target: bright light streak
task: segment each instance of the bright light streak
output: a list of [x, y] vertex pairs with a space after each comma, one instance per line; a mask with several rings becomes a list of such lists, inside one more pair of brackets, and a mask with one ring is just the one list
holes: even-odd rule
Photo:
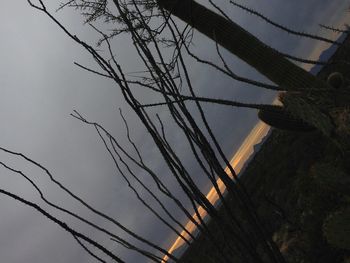
[[[260, 121], [257, 124], [243, 142], [239, 149], [232, 158], [230, 162], [231, 165], [237, 174], [239, 173], [243, 166], [246, 161], [253, 152], [254, 150], [253, 146], [260, 141], [266, 135], [270, 128], [269, 126]], [[328, 48], [331, 45], [327, 43], [318, 43], [309, 55], [309, 59], [317, 60], [322, 52]], [[209, 201], [214, 205], [219, 198], [214, 187], [213, 187], [206, 196]], [[169, 249], [168, 252], [171, 253], [184, 244], [183, 238], [178, 237], [173, 244]], [[340, 28], [349, 21], [350, 16], [349, 12], [341, 16], [338, 20], [337, 26], [334, 26]], [[187, 230], [192, 234], [196, 228], [194, 224], [190, 220], [185, 226], [186, 230]], [[219, 188], [222, 193], [225, 191], [225, 187], [222, 181], [219, 178], [217, 181]], [[312, 65], [306, 64], [300, 64], [301, 67], [308, 71], [311, 69]], [[202, 207], [199, 207], [198, 211], [202, 217], [206, 216], [206, 213]], [[335, 39], [338, 37], [338, 34], [333, 34], [331, 33], [328, 37]], [[180, 232], [185, 238], [189, 238], [188, 234], [184, 231]], [[232, 176], [227, 166], [224, 171], [231, 177]], [[167, 256], [164, 256], [162, 262], [167, 262], [168, 258]], [[273, 104], [280, 104], [276, 97]], [[193, 215], [193, 217], [198, 223], [198, 219], [196, 215]]]
[[[254, 151], [254, 145], [260, 142], [262, 139], [268, 132], [270, 128], [269, 126], [260, 121], [257, 124], [243, 142], [240, 147], [232, 158], [230, 162], [231, 165], [237, 174], [241, 171], [242, 168], [246, 161], [249, 157]], [[213, 186], [206, 196], [210, 203], [214, 205], [218, 201], [219, 197], [214, 187]], [[184, 243], [184, 240], [179, 236], [175, 241], [171, 247], [169, 248], [168, 253], [173, 253], [173, 251], [185, 244]], [[189, 221], [185, 226], [185, 228], [188, 232], [192, 233], [195, 231], [196, 227], [193, 222]], [[225, 187], [222, 181], [218, 178], [217, 184], [222, 194], [225, 190]], [[204, 218], [207, 214], [205, 210], [199, 206], [198, 211], [201, 217]], [[183, 230], [180, 234], [187, 239], [189, 239], [189, 235]], [[233, 177], [227, 166], [224, 171], [231, 177]], [[192, 217], [199, 223], [198, 217], [195, 213]], [[164, 255], [163, 262], [167, 262], [168, 256]]]

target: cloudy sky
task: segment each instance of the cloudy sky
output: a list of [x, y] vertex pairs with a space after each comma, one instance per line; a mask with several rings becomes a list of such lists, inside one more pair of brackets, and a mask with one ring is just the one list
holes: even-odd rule
[[[74, 65], [74, 61], [91, 66], [95, 65], [89, 55], [71, 40], [45, 16], [30, 8], [25, 0], [15, 1], [3, 0], [0, 12], [0, 30], [2, 38], [0, 42], [0, 123], [0, 146], [26, 154], [49, 169], [55, 177], [84, 199], [140, 234], [165, 247], [169, 246], [175, 237], [143, 208], [118, 174], [96, 131], [69, 116], [74, 109], [78, 110], [89, 119], [103, 124], [123, 145], [127, 145], [124, 126], [117, 109], [122, 109], [128, 121], [134, 140], [140, 148], [150, 166], [165, 178], [168, 172], [153, 144], [140, 123], [123, 100], [117, 86], [111, 81], [81, 70]], [[40, 263], [53, 262], [96, 262], [86, 254], [70, 235], [31, 209], [5, 196], [0, 196], [0, 248], [1, 262], [11, 263], [32, 262]], [[342, 0], [298, 0], [283, 2], [276, 0], [246, 0], [244, 4], [259, 10], [272, 19], [298, 30], [322, 34], [335, 39], [335, 34], [320, 30], [318, 23], [338, 26], [347, 21], [347, 2]], [[226, 1], [218, 1], [234, 20], [264, 41], [281, 51], [304, 57], [316, 58], [325, 45], [313, 41], [297, 38], [272, 28], [261, 21], [232, 6]], [[208, 68], [189, 60], [193, 82], [200, 95], [253, 102], [270, 102], [275, 94], [235, 82]], [[206, 108], [207, 116], [228, 158], [232, 156], [256, 121], [256, 111], [244, 110], [211, 105]], [[54, 186], [42, 171], [13, 156], [0, 152], [0, 161], [14, 168], [22, 170], [35, 180], [50, 200], [75, 211], [125, 237], [120, 230], [95, 217]], [[15, 193], [44, 206], [31, 186], [21, 177], [2, 168], [0, 174], [1, 188]], [[108, 237], [96, 233], [66, 216], [54, 212], [58, 217], [97, 239], [117, 253], [127, 262], [147, 262], [133, 253], [120, 249], [117, 244], [108, 242]], [[137, 59], [129, 37], [125, 36], [114, 43], [118, 61], [127, 71], [137, 68]], [[76, 12], [63, 12], [56, 15], [67, 27], [82, 38], [93, 43], [95, 35], [91, 30], [84, 28]], [[193, 49], [198, 55], [219, 63], [214, 44], [200, 34], [196, 34]], [[261, 76], [229, 54], [223, 51], [224, 56], [237, 74], [256, 79], [265, 80]], [[186, 145], [182, 145], [177, 130], [168, 130], [169, 135], [190, 167], [192, 158], [186, 155]], [[197, 178], [205, 192], [208, 188], [206, 182]], [[57, 7], [60, 1], [50, 1], [50, 7]], [[161, 116], [167, 121], [167, 113], [160, 110]], [[146, 99], [152, 100], [152, 95], [145, 94]], [[192, 172], [197, 174], [194, 166]]]

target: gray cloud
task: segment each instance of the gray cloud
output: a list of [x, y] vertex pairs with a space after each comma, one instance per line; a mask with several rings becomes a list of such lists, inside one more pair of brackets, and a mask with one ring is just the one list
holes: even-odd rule
[[[90, 119], [99, 121], [119, 139], [123, 145], [127, 145], [124, 127], [115, 107], [121, 107], [128, 118], [133, 136], [145, 155], [145, 159], [164, 179], [169, 185], [174, 185], [173, 179], [168, 176], [169, 172], [144, 129], [124, 101], [117, 87], [111, 81], [84, 72], [73, 65], [73, 61], [95, 67], [90, 57], [69, 39], [45, 17], [28, 7], [25, 1], [16, 2], [5, 0], [0, 11], [0, 30], [4, 37], [0, 44], [0, 83], [1, 87], [0, 106], [0, 118], [2, 125], [0, 133], [0, 145], [28, 154], [51, 170], [54, 175], [72, 190], [97, 207], [116, 218], [140, 234], [151, 238], [159, 244], [166, 245], [172, 239], [168, 230], [144, 210], [127, 187], [125, 182], [118, 176], [111, 160], [94, 130], [68, 116], [76, 108]], [[93, 262], [68, 234], [35, 212], [11, 200], [0, 197], [0, 207], [7, 212], [2, 214], [0, 225], [2, 236], [0, 240], [0, 253], [3, 261], [12, 263], [29, 262], [73, 262], [80, 261]], [[318, 32], [317, 23], [334, 24], [337, 20], [333, 14], [343, 15], [344, 2], [339, 0], [319, 1], [314, 0], [305, 2], [301, 0], [285, 3], [276, 0], [262, 1], [251, 0], [246, 4], [263, 12], [271, 18], [298, 29]], [[270, 102], [275, 94], [240, 84], [219, 74], [213, 70], [190, 61], [192, 78], [199, 95], [255, 102]], [[205, 109], [209, 121], [226, 155], [231, 156], [256, 121], [256, 113], [251, 110], [238, 109], [206, 104]], [[281, 33], [247, 14], [223, 4], [233, 18], [264, 41], [279, 49], [304, 56], [310, 52], [315, 43]], [[105, 222], [96, 218], [53, 186], [43, 173], [18, 161], [1, 154], [1, 160], [22, 168], [34, 177], [50, 198], [92, 219], [118, 233], [116, 228]], [[186, 166], [196, 175], [196, 179], [203, 188], [209, 187], [207, 182], [201, 178], [198, 167], [194, 166], [188, 147], [169, 120], [168, 114], [159, 109], [168, 126], [167, 134], [183, 159]], [[1, 178], [2, 186], [33, 200], [39, 199], [26, 182], [2, 170]], [[129, 70], [138, 69], [138, 62], [130, 45], [130, 39], [126, 37], [116, 42], [116, 53], [121, 63]], [[77, 226], [76, 222], [68, 217], [62, 216], [64, 220], [104, 242], [108, 247], [115, 248], [127, 262], [143, 262], [138, 255], [119, 249], [104, 236], [100, 235], [85, 227]], [[193, 51], [220, 64], [213, 43], [197, 33]], [[264, 80], [260, 75], [223, 50], [225, 58], [235, 72], [244, 76]], [[73, 30], [81, 30], [81, 23], [77, 22], [73, 13], [57, 14]], [[84, 30], [79, 35], [91, 41], [95, 36], [88, 30]], [[154, 100], [154, 96], [144, 92], [140, 94], [150, 101]], [[170, 202], [169, 206], [182, 221], [182, 216]], [[149, 177], [139, 174], [147, 181]], [[174, 187], [175, 192], [180, 192]]]

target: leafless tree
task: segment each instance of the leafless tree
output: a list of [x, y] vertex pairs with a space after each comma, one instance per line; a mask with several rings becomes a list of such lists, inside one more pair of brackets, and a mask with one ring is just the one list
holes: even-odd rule
[[[198, 96], [192, 81], [191, 74], [185, 61], [187, 55], [199, 62], [212, 67], [235, 80], [270, 90], [318, 93], [323, 98], [332, 90], [326, 83], [287, 60], [291, 59], [309, 63], [325, 63], [300, 59], [277, 51], [263, 43], [231, 20], [213, 1], [209, 1], [217, 13], [191, 0], [145, 0], [141, 1], [71, 0], [61, 5], [59, 10], [71, 7], [77, 9], [83, 16], [86, 22], [99, 34], [98, 49], [87, 43], [71, 32], [50, 12], [42, 0], [35, 3], [27, 0], [31, 6], [46, 15], [64, 31], [68, 37], [83, 47], [95, 60], [100, 69], [93, 69], [77, 63], [75, 64], [84, 70], [111, 79], [121, 91], [125, 100], [140, 119], [162, 156], [163, 161], [189, 201], [191, 208], [186, 207], [167, 186], [162, 179], [145, 161], [130, 134], [128, 125], [121, 113], [127, 131], [126, 137], [135, 154], [131, 154], [108, 130], [98, 123], [89, 120], [76, 110], [71, 115], [85, 124], [95, 128], [118, 171], [138, 200], [160, 221], [189, 245], [197, 239], [173, 214], [163, 202], [163, 198], [169, 198], [196, 227], [213, 248], [212, 257], [215, 262], [232, 262], [233, 258], [245, 262], [286, 262], [279, 250], [268, 234], [257, 214], [249, 193], [241, 183], [214, 134], [203, 110], [203, 103], [213, 103], [225, 106], [243, 107], [255, 109], [264, 109], [270, 106]], [[46, 199], [38, 186], [23, 172], [0, 162], [3, 167], [22, 176], [31, 183], [46, 204], [73, 217], [107, 235], [115, 242], [138, 253], [154, 262], [161, 262], [164, 254], [176, 263], [181, 261], [165, 249], [139, 235], [114, 218], [93, 207], [71, 191], [54, 177], [45, 167], [23, 154], [0, 148], [9, 155], [18, 156], [44, 171], [56, 185], [95, 214], [107, 220], [144, 245], [147, 249], [136, 245], [72, 212]], [[168, 110], [173, 120], [189, 146], [194, 160], [215, 189], [222, 205], [220, 212], [197, 186], [193, 175], [185, 166], [168, 139], [166, 127], [159, 115], [153, 113], [151, 107], [163, 107]], [[108, 262], [100, 255], [100, 251], [117, 262], [124, 262], [119, 257], [96, 241], [75, 230], [37, 205], [1, 188], [1, 193], [13, 198], [35, 209], [73, 235], [76, 240], [88, 253], [101, 262]], [[129, 34], [136, 52], [144, 65], [144, 71], [132, 75], [125, 73], [114, 53], [113, 39], [124, 33]], [[220, 51], [220, 45], [252, 66], [277, 85], [265, 83], [236, 75], [226, 62]], [[216, 42], [216, 49], [223, 66], [218, 65], [194, 54], [190, 47], [193, 30], [198, 30]], [[303, 119], [326, 134], [330, 133], [333, 125], [329, 117], [308, 100], [313, 116], [303, 114]], [[294, 31], [271, 20], [256, 11], [230, 1], [234, 5], [259, 17], [274, 26], [299, 36], [339, 44], [323, 37]], [[155, 94], [158, 101], [151, 103], [142, 101], [137, 95], [138, 89], [144, 89]], [[158, 192], [154, 193], [138, 176], [136, 169], [140, 169], [150, 177]], [[138, 191], [138, 186], [147, 192], [167, 216], [162, 216]], [[224, 184], [229, 196], [235, 200], [235, 208], [230, 205], [217, 184], [219, 178]], [[106, 33], [101, 21], [113, 26], [111, 33]], [[210, 220], [203, 218], [199, 209], [204, 209]], [[174, 17], [179, 18], [185, 22], [185, 26], [180, 26]], [[293, 103], [293, 97], [286, 97], [285, 104]], [[223, 165], [229, 167], [230, 177], [225, 171]], [[101, 48], [108, 52], [107, 56], [99, 50]], [[199, 114], [199, 118], [194, 118], [194, 110]], [[321, 121], [314, 121], [315, 116], [320, 117]], [[190, 102], [194, 105], [194, 109], [188, 106]], [[131, 182], [137, 182], [137, 186]]]

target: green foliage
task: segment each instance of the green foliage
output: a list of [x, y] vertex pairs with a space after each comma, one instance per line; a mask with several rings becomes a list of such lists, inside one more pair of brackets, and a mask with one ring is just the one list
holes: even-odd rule
[[270, 106], [260, 110], [258, 114], [258, 116], [262, 121], [271, 126], [279, 129], [295, 131], [311, 131], [316, 129], [312, 126], [303, 121], [302, 119], [296, 118], [286, 111], [285, 107], [274, 105]]
[[[286, 259], [290, 263], [344, 263], [345, 254], [343, 250], [335, 248], [329, 244], [323, 235], [323, 225], [325, 220], [336, 207], [341, 207], [350, 203], [350, 199], [347, 195], [349, 191], [345, 183], [349, 174], [345, 168], [346, 162], [336, 147], [321, 134], [316, 132], [309, 133], [287, 132], [275, 129], [245, 171], [241, 178], [241, 182], [247, 189], [256, 205], [257, 211], [264, 225], [278, 245]], [[212, 249], [200, 239], [196, 246], [189, 250], [183, 258], [185, 263], [200, 262], [206, 263], [210, 262], [205, 252]], [[234, 208], [237, 203], [233, 197], [227, 201]], [[246, 262], [241, 260], [231, 262]], [[221, 234], [214, 229], [214, 233]]]
[[321, 189], [322, 189], [346, 195], [350, 192], [350, 177], [344, 170], [342, 166], [337, 165], [333, 163], [318, 163], [312, 167], [312, 174], [315, 178], [315, 180]]
[[[337, 138], [342, 137], [338, 140], [344, 140], [343, 132], [341, 132], [341, 136], [338, 133], [339, 128], [343, 130], [344, 124], [343, 118], [346, 117], [349, 119], [349, 113], [348, 109], [350, 105], [350, 91], [348, 87], [349, 81], [339, 72], [331, 72], [327, 78], [327, 83], [331, 89], [320, 91], [316, 90], [302, 91], [291, 91], [281, 94], [280, 99], [286, 110], [294, 118], [303, 120], [303, 121], [311, 126], [316, 128], [329, 138], [333, 138], [335, 134]], [[349, 130], [349, 125], [347, 125], [347, 130]], [[339, 122], [339, 117], [342, 120]]]
[[[341, 107], [331, 110], [330, 114], [336, 127], [335, 132], [337, 136], [336, 138], [339, 145], [339, 148], [343, 150], [343, 152], [347, 154], [349, 161], [350, 153], [350, 107], [348, 106], [344, 106], [346, 107]], [[350, 102], [350, 97], [342, 96], [344, 97], [340, 97], [340, 100], [344, 100], [340, 103], [345, 103], [349, 104]]]
[[340, 209], [329, 215], [325, 221], [323, 227], [323, 234], [326, 239], [328, 243], [337, 248], [350, 250], [350, 207], [348, 206]]
[[330, 116], [326, 113], [326, 109], [330, 108], [333, 105], [329, 98], [322, 98], [321, 96], [317, 96], [313, 97], [313, 94], [286, 93], [281, 99], [283, 104], [288, 112], [290, 112], [293, 117], [297, 119], [301, 119], [310, 125], [315, 127], [328, 137], [331, 137], [332, 132], [333, 134], [334, 126]]
[[303, 120], [305, 125], [308, 125], [316, 128], [329, 137], [333, 134], [335, 126], [338, 124], [334, 123], [333, 116], [331, 116], [330, 111], [336, 107], [347, 105], [349, 97], [349, 90], [343, 87], [346, 83], [344, 76], [338, 72], [333, 72], [327, 76], [327, 83], [333, 90], [319, 92], [310, 90], [301, 92], [299, 91], [291, 91], [281, 94], [280, 99], [284, 106], [283, 114], [286, 114], [286, 118], [293, 118], [298, 121]]

